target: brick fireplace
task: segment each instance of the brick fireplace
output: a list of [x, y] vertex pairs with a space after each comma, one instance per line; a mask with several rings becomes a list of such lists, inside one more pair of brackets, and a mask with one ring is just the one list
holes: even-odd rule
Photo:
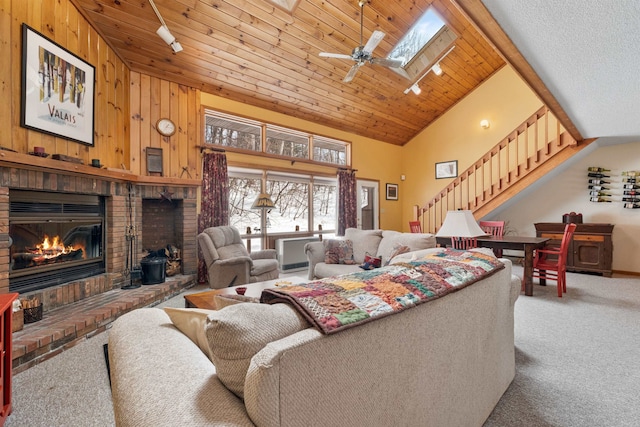
[[[32, 194], [37, 201], [44, 195], [54, 196], [50, 200], [72, 200], [76, 196], [98, 202], [103, 210], [103, 217], [95, 220], [77, 220], [81, 223], [78, 228], [90, 228], [93, 235], [100, 233], [101, 253], [91, 258], [96, 262], [85, 268], [82, 277], [65, 282], [56, 279], [41, 289], [28, 289], [20, 294], [21, 298], [34, 296], [43, 302], [44, 312], [126, 285], [131, 279], [126, 275], [129, 245], [127, 230], [132, 225], [136, 236], [134, 265], [139, 265], [140, 260], [148, 254], [147, 250], [160, 249], [170, 244], [175, 246], [181, 251], [181, 275], [194, 275], [197, 269], [196, 250], [196, 214], [197, 186], [192, 182], [184, 184], [178, 180], [164, 179], [157, 177], [139, 177], [125, 172], [107, 171], [82, 165], [63, 170], [33, 167], [26, 165], [0, 165], [0, 293], [10, 292], [10, 280], [14, 282], [15, 271], [11, 272], [12, 257], [10, 247], [10, 217], [11, 195], [19, 195], [21, 200], [28, 199]], [[45, 277], [50, 269], [52, 273], [57, 269], [48, 266], [41, 269]], [[82, 266], [90, 262], [81, 261], [76, 263]], [[23, 215], [34, 220], [28, 212]]]

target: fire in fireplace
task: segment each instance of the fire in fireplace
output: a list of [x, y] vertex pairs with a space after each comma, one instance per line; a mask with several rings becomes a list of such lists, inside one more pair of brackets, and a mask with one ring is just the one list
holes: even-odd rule
[[104, 204], [102, 199], [97, 196], [21, 191], [10, 191], [9, 227], [10, 245], [10, 292], [25, 292], [40, 289], [99, 274], [104, 272]]

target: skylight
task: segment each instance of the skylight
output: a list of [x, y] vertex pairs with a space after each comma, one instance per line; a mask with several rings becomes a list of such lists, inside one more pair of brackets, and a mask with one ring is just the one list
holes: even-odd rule
[[433, 8], [429, 8], [419, 19], [398, 43], [390, 53], [387, 58], [401, 60], [403, 61], [402, 65], [403, 67], [413, 59], [438, 33], [445, 25], [441, 18], [434, 12]]
[[418, 81], [431, 69], [439, 71], [438, 75], [447, 70], [440, 68], [440, 61], [454, 48], [457, 35], [443, 20], [437, 13], [435, 8], [431, 7], [424, 13], [394, 48], [387, 58], [399, 60], [404, 64], [400, 67], [390, 69], [414, 83]]

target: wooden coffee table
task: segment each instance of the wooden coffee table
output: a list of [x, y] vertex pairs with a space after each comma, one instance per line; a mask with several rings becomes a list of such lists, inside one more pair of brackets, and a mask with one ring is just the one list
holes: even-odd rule
[[246, 291], [244, 295], [249, 297], [260, 298], [262, 291], [265, 289], [301, 283], [305, 283], [309, 281], [306, 277], [298, 276], [289, 276], [267, 281], [235, 286], [185, 295], [185, 308], [196, 308], [216, 310], [215, 299], [213, 298], [217, 295], [237, 295], [236, 289], [240, 287], [246, 287]]

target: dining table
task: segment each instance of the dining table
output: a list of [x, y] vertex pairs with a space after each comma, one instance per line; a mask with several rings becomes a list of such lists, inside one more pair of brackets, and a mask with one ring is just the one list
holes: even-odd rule
[[[484, 247], [493, 249], [524, 250], [524, 265], [523, 280], [525, 296], [533, 296], [533, 261], [535, 249], [542, 249], [550, 239], [542, 237], [535, 237], [506, 235], [504, 236], [481, 236], [476, 238], [478, 247]], [[451, 237], [440, 236], [436, 236], [437, 245], [446, 247], [451, 245]]]

